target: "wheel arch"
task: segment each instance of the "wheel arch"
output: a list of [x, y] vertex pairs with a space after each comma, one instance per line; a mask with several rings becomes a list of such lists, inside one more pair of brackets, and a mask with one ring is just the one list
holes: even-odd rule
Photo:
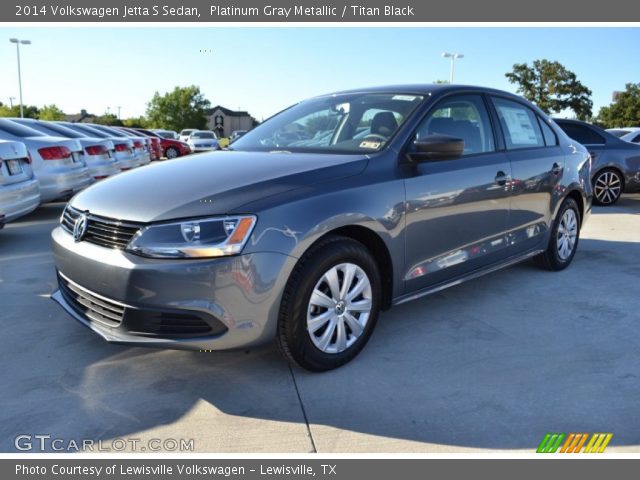
[[391, 307], [393, 295], [393, 263], [389, 249], [382, 238], [373, 230], [367, 227], [359, 225], [345, 225], [326, 232], [318, 238], [307, 248], [305, 252], [310, 250], [319, 243], [323, 242], [327, 237], [338, 236], [352, 239], [362, 244], [371, 254], [379, 269], [382, 282], [381, 288], [382, 292], [381, 306], [382, 310], [387, 310]]

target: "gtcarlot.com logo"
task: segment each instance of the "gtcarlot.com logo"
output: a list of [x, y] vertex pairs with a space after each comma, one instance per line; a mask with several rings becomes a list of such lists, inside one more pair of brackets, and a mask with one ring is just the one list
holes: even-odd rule
[[56, 437], [49, 434], [22, 434], [15, 437], [14, 442], [15, 448], [20, 451], [40, 451], [45, 452], [49, 451], [66, 452], [189, 452], [195, 450], [194, 439], [172, 438], [153, 438], [144, 440], [137, 438], [115, 438], [108, 440], [80, 439], [68, 439]]
[[568, 435], [564, 433], [546, 433], [536, 451], [538, 453], [603, 453], [614, 435], [611, 433], [569, 433]]

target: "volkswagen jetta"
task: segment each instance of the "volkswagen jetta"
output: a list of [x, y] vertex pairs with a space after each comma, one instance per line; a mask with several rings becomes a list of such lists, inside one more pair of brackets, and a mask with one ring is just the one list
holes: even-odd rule
[[438, 85], [373, 88], [321, 96], [294, 105], [242, 136], [227, 150], [154, 165], [105, 180], [75, 196], [64, 210], [60, 226], [51, 233], [60, 289], [52, 296], [68, 313], [110, 342], [171, 348], [224, 349], [250, 346], [274, 339], [286, 357], [305, 368], [317, 371], [338, 367], [357, 355], [371, 336], [380, 311], [532, 257], [545, 268], [557, 271], [569, 266], [577, 250], [580, 228], [591, 211], [590, 157], [585, 148], [570, 139], [541, 110], [516, 96], [488, 88]]

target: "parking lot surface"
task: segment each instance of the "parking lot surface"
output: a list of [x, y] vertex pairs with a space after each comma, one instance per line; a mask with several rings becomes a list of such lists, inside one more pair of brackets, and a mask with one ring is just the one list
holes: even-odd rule
[[68, 441], [102, 440], [107, 447], [116, 439], [177, 439], [192, 439], [197, 452], [467, 452], [509, 450], [533, 452], [546, 432], [613, 432], [613, 439], [607, 451], [640, 452], [640, 195], [627, 195], [615, 207], [597, 208], [584, 228], [574, 263], [560, 273], [541, 271], [528, 262], [384, 312], [368, 346], [355, 361], [335, 371], [316, 375], [289, 366], [271, 345], [249, 351], [207, 353], [153, 350], [110, 345], [76, 322], [49, 298], [56, 285], [48, 234], [56, 224], [64, 204], [49, 204], [0, 231], [0, 384], [0, 452], [16, 451], [14, 440], [17, 435], [48, 435]]

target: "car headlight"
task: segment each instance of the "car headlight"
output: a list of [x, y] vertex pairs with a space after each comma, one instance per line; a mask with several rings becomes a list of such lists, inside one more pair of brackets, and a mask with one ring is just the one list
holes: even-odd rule
[[251, 214], [241, 216], [217, 217], [151, 225], [143, 228], [136, 234], [128, 245], [127, 250], [138, 255], [155, 258], [206, 258], [219, 257], [239, 254], [250, 236], [256, 222], [256, 217]]

